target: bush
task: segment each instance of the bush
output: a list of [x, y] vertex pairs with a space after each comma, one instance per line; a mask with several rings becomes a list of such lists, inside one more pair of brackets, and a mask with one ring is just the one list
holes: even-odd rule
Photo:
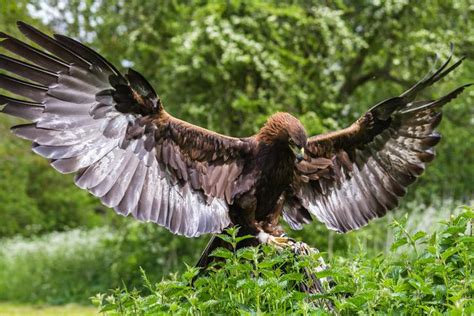
[[[332, 268], [318, 275], [332, 277], [336, 285], [321, 297], [332, 300], [339, 314], [438, 314], [446, 312], [460, 315], [474, 313], [473, 286], [474, 238], [472, 234], [472, 222], [474, 218], [474, 209], [465, 207], [462, 213], [442, 223], [442, 228], [431, 234], [419, 231], [412, 234], [407, 231], [407, 217], [391, 223], [396, 235], [389, 253], [371, 257], [362, 249], [346, 257], [336, 257], [331, 262]], [[173, 313], [177, 315], [200, 314], [250, 314], [263, 312], [271, 314], [327, 314], [323, 308], [313, 302], [322, 296], [301, 293], [295, 284], [304, 277], [298, 272], [301, 266], [308, 266], [316, 257], [295, 258], [290, 251], [277, 252], [268, 246], [258, 248], [245, 249], [235, 252], [219, 249], [213, 254], [226, 260], [219, 269], [211, 268], [208, 275], [191, 282], [199, 271], [190, 267], [185, 272], [152, 285], [146, 276], [143, 277], [148, 291], [117, 289], [109, 295], [100, 294], [93, 298], [103, 312], [113, 311], [125, 315], [149, 315]], [[284, 264], [286, 271], [281, 270]]]

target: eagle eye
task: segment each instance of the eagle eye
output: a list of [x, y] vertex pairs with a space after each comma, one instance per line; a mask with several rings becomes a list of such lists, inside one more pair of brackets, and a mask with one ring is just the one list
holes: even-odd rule
[[299, 149], [303, 148], [302, 147], [302, 146], [298, 144], [291, 138], [289, 140], [289, 144], [291, 147], [295, 147]]

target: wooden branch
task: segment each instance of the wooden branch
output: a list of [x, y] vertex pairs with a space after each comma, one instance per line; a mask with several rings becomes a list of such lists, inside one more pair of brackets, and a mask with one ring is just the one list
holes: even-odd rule
[[390, 72], [389, 67], [385, 68], [377, 69], [371, 71], [356, 78], [352, 82], [348, 82], [345, 88], [345, 94], [339, 98], [340, 102], [344, 100], [349, 96], [355, 92], [358, 88], [362, 86], [369, 81], [378, 77], [384, 80], [393, 82], [401, 86], [406, 88], [414, 84], [412, 83], [414, 82], [393, 76]]
[[[379, 24], [381, 23], [374, 23], [375, 26], [371, 33], [366, 40], [367, 46], [361, 49], [356, 57], [351, 64], [345, 77], [345, 80], [336, 99], [337, 102], [343, 102], [361, 85], [362, 85], [369, 80], [375, 75], [380, 75], [380, 70], [374, 70], [364, 75], [357, 77], [354, 76], [361, 72], [366, 58], [369, 52], [369, 47], [371, 48], [379, 37], [379, 35], [383, 28]], [[401, 80], [391, 76], [388, 72], [388, 67], [387, 67], [391, 60], [390, 55], [387, 59], [386, 64], [382, 69], [385, 69], [381, 73], [387, 79], [402, 84]], [[400, 11], [394, 14], [391, 18], [396, 19], [400, 18], [404, 13], [408, 9], [409, 5], [403, 7]], [[394, 35], [390, 32], [383, 38], [391, 37]], [[377, 21], [383, 23], [386, 17], [386, 16]]]

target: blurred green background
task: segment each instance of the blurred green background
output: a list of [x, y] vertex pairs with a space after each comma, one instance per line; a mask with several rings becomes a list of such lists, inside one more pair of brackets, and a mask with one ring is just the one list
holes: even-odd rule
[[[461, 84], [474, 81], [474, 4], [470, 0], [426, 2], [422, 5], [412, 1], [297, 1], [255, 0], [251, 1], [99, 0], [0, 0], [0, 31], [19, 36], [15, 21], [23, 20], [47, 32], [59, 32], [81, 40], [121, 68], [133, 67], [149, 80], [161, 97], [168, 112], [182, 119], [219, 132], [236, 136], [247, 136], [256, 132], [268, 116], [276, 111], [288, 111], [301, 119], [310, 135], [347, 126], [372, 105], [386, 98], [397, 95], [421, 78], [435, 65], [437, 56], [442, 60], [449, 52], [449, 43], [455, 43], [455, 57], [468, 56], [461, 68], [424, 94], [425, 98], [438, 97]], [[124, 284], [129, 288], [141, 286], [139, 267], [143, 267], [150, 279], [157, 281], [169, 273], [182, 270], [185, 263], [193, 265], [209, 236], [191, 240], [174, 236], [162, 228], [115, 215], [90, 195], [74, 186], [71, 177], [57, 174], [45, 160], [32, 154], [29, 143], [11, 136], [9, 128], [21, 120], [1, 115], [0, 120], [0, 301], [58, 304], [71, 302], [88, 303], [90, 296]], [[448, 217], [456, 204], [472, 204], [474, 189], [474, 88], [446, 106], [440, 130], [444, 137], [437, 148], [438, 157], [416, 184], [411, 187], [398, 212], [410, 212], [410, 226], [431, 229], [438, 219]], [[325, 252], [343, 254], [358, 243], [375, 253], [384, 251], [392, 238], [386, 217], [359, 231], [345, 235], [336, 235], [317, 223], [309, 225], [302, 231], [290, 233]]]

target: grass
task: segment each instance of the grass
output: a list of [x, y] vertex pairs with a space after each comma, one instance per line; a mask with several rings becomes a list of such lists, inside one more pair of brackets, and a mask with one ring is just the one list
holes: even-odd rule
[[71, 304], [60, 306], [29, 305], [22, 305], [11, 303], [4, 302], [0, 302], [0, 315], [5, 316], [64, 316], [93, 316], [100, 315], [96, 308], [88, 306], [83, 306], [75, 304]]
[[104, 245], [104, 240], [111, 238], [109, 230], [100, 228], [89, 231], [73, 230], [66, 233], [55, 233], [32, 240], [19, 237], [3, 241], [0, 250], [0, 300], [56, 305], [72, 302], [87, 303], [87, 298], [95, 294], [95, 292], [110, 288], [101, 286], [91, 287], [91, 285], [100, 284], [113, 261], [112, 252]]
[[0, 301], [55, 305], [71, 303], [88, 304], [91, 296], [125, 284], [130, 287], [140, 287], [141, 283], [140, 267], [146, 270], [151, 278], [160, 279], [170, 271], [177, 271], [178, 263], [182, 265], [180, 261], [193, 262], [197, 259], [189, 259], [187, 254], [200, 255], [196, 250], [204, 246], [196, 244], [197, 240], [185, 242], [184, 238], [178, 238], [150, 223], [144, 224], [131, 220], [128, 224], [118, 228], [106, 227], [90, 229], [74, 229], [62, 232], [56, 232], [34, 237], [19, 237], [0, 239]]

